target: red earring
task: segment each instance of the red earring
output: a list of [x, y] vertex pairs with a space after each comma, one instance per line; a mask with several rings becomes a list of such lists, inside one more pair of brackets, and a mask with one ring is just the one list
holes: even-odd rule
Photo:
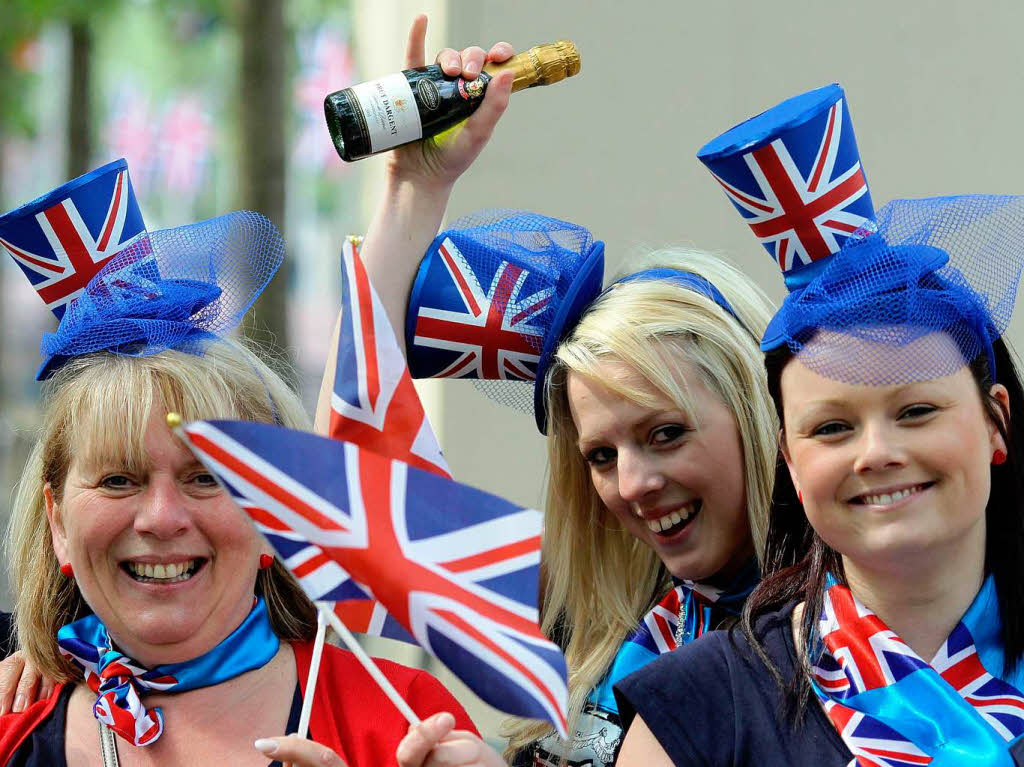
[[798, 499], [801, 504], [803, 503], [802, 491], [798, 491], [797, 496], [798, 494]]
[[259, 569], [264, 570], [269, 569], [273, 565], [274, 559], [273, 555], [267, 554], [261, 554], [259, 560]]
[[60, 571], [65, 577], [70, 578], [74, 577], [73, 567], [71, 563], [67, 562], [59, 566]]
[[1000, 449], [996, 449], [993, 454], [992, 459], [992, 465], [998, 466], [1002, 465], [1007, 461], [1007, 456], [1006, 452]]

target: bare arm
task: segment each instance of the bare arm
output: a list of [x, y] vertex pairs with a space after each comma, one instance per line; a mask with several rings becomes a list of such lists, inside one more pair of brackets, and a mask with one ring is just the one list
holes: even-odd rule
[[[407, 297], [416, 269], [439, 228], [455, 182], [472, 164], [488, 142], [495, 126], [506, 108], [514, 77], [511, 72], [503, 72], [490, 82], [481, 105], [464, 123], [436, 137], [397, 148], [389, 154], [384, 193], [367, 231], [360, 255], [395, 331], [400, 348], [404, 349], [404, 328]], [[504, 61], [515, 53], [508, 43], [497, 43], [487, 52], [477, 46], [463, 50], [443, 49], [437, 58], [446, 75], [476, 78], [486, 61]], [[315, 421], [317, 432], [326, 433], [335, 365], [339, 315], [326, 366]], [[424, 65], [424, 42], [427, 20], [422, 14], [414, 20], [407, 44], [405, 68]]]
[[640, 716], [636, 716], [633, 721], [623, 740], [616, 764], [620, 767], [673, 767], [672, 761], [649, 729], [644, 721]]

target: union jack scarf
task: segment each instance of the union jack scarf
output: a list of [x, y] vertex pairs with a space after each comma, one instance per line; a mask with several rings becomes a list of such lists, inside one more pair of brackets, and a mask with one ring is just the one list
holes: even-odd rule
[[116, 650], [102, 622], [93, 614], [62, 627], [57, 634], [60, 652], [83, 671], [85, 681], [98, 697], [92, 711], [99, 721], [134, 746], [147, 746], [158, 740], [165, 728], [161, 708], [146, 709], [140, 697], [150, 691], [177, 693], [214, 685], [263, 666], [278, 652], [280, 641], [272, 630], [264, 601], [260, 597], [244, 622], [218, 645], [205, 654], [189, 661], [163, 665], [149, 670]]
[[945, 641], [929, 665], [841, 584], [830, 578], [818, 627], [820, 653], [812, 668], [812, 685], [834, 727], [854, 756], [848, 767], [906, 767], [911, 764], [938, 767], [969, 764], [1014, 767], [1009, 747], [1024, 733], [1024, 668], [1002, 679], [1003, 651], [1000, 616], [994, 580], [989, 576], [964, 616]]
[[[693, 641], [716, 625], [711, 611], [739, 615], [746, 599], [759, 582], [760, 574], [756, 561], [750, 560], [729, 584], [720, 588], [690, 581], [677, 580], [674, 587], [642, 619], [635, 630], [627, 639], [613, 661], [605, 678], [590, 697], [590, 701], [601, 708], [617, 712], [612, 687], [620, 680], [662, 654]], [[682, 630], [678, 629], [681, 615], [684, 621]]]

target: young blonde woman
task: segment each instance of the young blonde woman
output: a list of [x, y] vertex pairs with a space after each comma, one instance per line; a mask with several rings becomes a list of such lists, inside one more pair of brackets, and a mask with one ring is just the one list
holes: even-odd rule
[[[507, 104], [508, 83], [499, 76], [490, 83], [483, 103], [456, 135], [402, 148], [389, 156], [385, 195], [368, 230], [361, 256], [396, 329], [406, 327], [405, 346], [415, 376], [427, 352], [451, 348], [442, 341], [423, 343], [430, 267], [418, 265], [443, 258], [449, 266], [436, 270], [443, 278], [458, 266], [464, 282], [481, 281], [474, 300], [531, 310], [543, 333], [534, 332], [538, 423], [547, 426], [551, 465], [543, 556], [546, 579], [543, 597], [544, 630], [563, 645], [569, 662], [571, 742], [561, 743], [548, 726], [531, 722], [512, 723], [507, 757], [516, 764], [613, 764], [621, 733], [611, 687], [616, 680], [667, 650], [735, 620], [758, 577], [756, 561], [776, 468], [777, 421], [768, 396], [757, 343], [771, 313], [770, 303], [748, 278], [715, 257], [687, 251], [657, 253], [594, 300], [595, 243], [580, 227], [529, 214], [471, 218], [465, 227], [436, 235], [453, 185], [484, 147]], [[551, 302], [542, 313], [523, 296], [548, 296], [519, 271], [522, 289], [504, 297], [486, 290], [501, 283], [494, 267], [522, 256], [513, 244], [527, 241], [535, 264], [564, 263], [544, 256], [570, 240], [576, 256], [565, 260], [566, 281], [553, 281]], [[401, 765], [447, 763], [441, 759], [501, 760], [470, 735], [448, 733], [445, 722], [432, 721], [413, 731], [398, 757]], [[504, 60], [513, 50], [501, 43], [490, 49], [443, 50], [436, 58], [448, 74], [474, 78], [486, 60]], [[423, 64], [423, 17], [413, 23], [406, 66]], [[333, 364], [328, 362], [319, 422], [326, 413]], [[438, 363], [447, 369], [476, 363], [467, 358]]]

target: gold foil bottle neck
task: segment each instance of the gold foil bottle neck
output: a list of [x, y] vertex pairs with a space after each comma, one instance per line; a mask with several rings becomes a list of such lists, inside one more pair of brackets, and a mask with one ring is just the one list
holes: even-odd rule
[[536, 46], [499, 64], [489, 63], [483, 68], [491, 75], [510, 69], [516, 73], [512, 88], [513, 92], [526, 88], [550, 84], [575, 75], [580, 71], [581, 63], [579, 52], [574, 44], [567, 40], [561, 40], [554, 43]]

